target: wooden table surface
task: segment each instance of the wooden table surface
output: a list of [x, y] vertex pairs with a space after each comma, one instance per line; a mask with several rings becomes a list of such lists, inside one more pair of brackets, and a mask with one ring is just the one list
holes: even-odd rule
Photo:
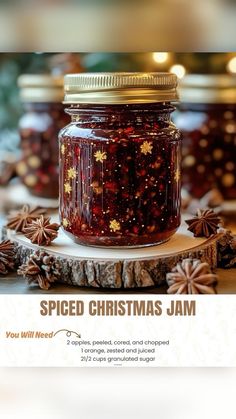
[[[120, 293], [129, 294], [166, 294], [167, 286], [163, 285], [162, 286], [145, 288], [135, 289], [118, 289], [114, 290], [110, 289], [85, 288], [79, 287], [69, 286], [61, 284], [56, 284], [48, 291], [44, 291], [33, 285], [29, 286], [23, 278], [13, 273], [6, 277], [2, 276], [0, 278], [0, 294], [122, 294]], [[217, 269], [216, 273], [218, 274], [219, 278], [217, 289], [217, 294], [236, 294], [236, 269]]]
[[[62, 284], [56, 284], [48, 291], [44, 291], [33, 285], [28, 285], [24, 279], [15, 273], [12, 273], [5, 277], [0, 275], [0, 294], [104, 294], [119, 294], [123, 293], [128, 294], [166, 294], [167, 287], [164, 283], [163, 286], [134, 289], [105, 289], [76, 287]], [[216, 274], [217, 272], [219, 278], [217, 286], [217, 294], [236, 294], [236, 268], [232, 269], [217, 269]], [[0, 231], [5, 222], [5, 218], [0, 213]], [[236, 235], [236, 224], [232, 224], [226, 227], [232, 230]]]

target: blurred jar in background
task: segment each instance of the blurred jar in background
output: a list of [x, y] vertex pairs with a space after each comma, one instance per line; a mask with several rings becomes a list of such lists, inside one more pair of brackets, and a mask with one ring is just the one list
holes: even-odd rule
[[180, 105], [175, 115], [174, 119], [178, 128], [182, 130], [183, 136], [182, 161], [182, 184], [185, 190], [194, 198], [200, 199], [210, 191], [214, 189], [218, 191], [224, 200], [232, 200], [236, 199], [236, 76], [232, 75], [195, 75], [191, 74], [186, 76], [182, 81], [180, 87]]
[[21, 75], [18, 80], [18, 84], [20, 88], [20, 96], [23, 104], [24, 112], [19, 122], [19, 128], [21, 139], [22, 158], [17, 165], [17, 173], [23, 183], [28, 189], [32, 195], [47, 198], [58, 198], [58, 133], [61, 128], [69, 122], [69, 117], [64, 112], [62, 103], [63, 97], [63, 77], [54, 77], [50, 75], [40, 74], [38, 75]]

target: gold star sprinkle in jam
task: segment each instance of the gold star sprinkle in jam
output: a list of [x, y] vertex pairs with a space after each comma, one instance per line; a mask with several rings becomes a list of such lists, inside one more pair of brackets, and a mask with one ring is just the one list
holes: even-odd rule
[[61, 146], [61, 154], [64, 155], [65, 153], [65, 146], [63, 143]]
[[140, 147], [141, 153], [145, 154], [146, 156], [149, 152], [149, 154], [152, 154], [152, 148], [153, 150], [152, 142], [144, 141], [142, 145]]
[[62, 223], [63, 227], [67, 228], [69, 225], [69, 221], [65, 218], [63, 218]]
[[104, 162], [102, 161], [107, 159], [107, 154], [106, 152], [98, 151], [94, 154], [94, 156], [96, 160], [97, 161], [102, 162]]
[[180, 179], [180, 176], [181, 174], [179, 169], [177, 169], [175, 173], [175, 174], [174, 178], [177, 183]]
[[121, 226], [120, 228], [120, 223], [114, 219], [115, 220], [110, 221], [110, 226], [109, 224], [110, 230], [111, 230], [115, 232], [119, 230], [120, 230]]
[[70, 193], [72, 191], [71, 184], [70, 186], [69, 182], [66, 182], [64, 185], [64, 189], [66, 193]]
[[74, 179], [76, 176], [76, 170], [72, 167], [67, 170], [67, 171], [69, 179]]

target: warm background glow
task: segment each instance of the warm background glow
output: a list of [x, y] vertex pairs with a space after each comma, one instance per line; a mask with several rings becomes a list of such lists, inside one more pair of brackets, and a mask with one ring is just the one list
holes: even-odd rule
[[168, 59], [168, 53], [166, 52], [154, 52], [153, 55], [153, 60], [157, 63], [163, 63], [167, 61]]
[[227, 51], [235, 49], [236, 30], [235, 19], [235, 10], [236, 6], [234, 0], [199, 0], [191, 3], [189, 8], [189, 0], [131, 0], [127, 1], [121, 0], [40, 0], [2, 0], [0, 7], [0, 50], [5, 51], [97, 51]]
[[186, 70], [184, 66], [179, 64], [176, 64], [172, 66], [169, 71], [175, 74], [176, 74], [179, 79], [183, 78], [186, 72]]
[[231, 58], [228, 63], [227, 66], [227, 70], [232, 73], [236, 73], [236, 56], [232, 58]]

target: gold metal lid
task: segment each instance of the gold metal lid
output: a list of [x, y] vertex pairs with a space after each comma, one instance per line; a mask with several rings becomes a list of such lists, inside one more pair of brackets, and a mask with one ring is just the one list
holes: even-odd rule
[[131, 103], [135, 104], [142, 103], [149, 103], [171, 101], [178, 101], [178, 95], [176, 90], [177, 86], [177, 78], [175, 74], [169, 73], [132, 73], [125, 72], [121, 73], [92, 73], [70, 74], [66, 75], [64, 81], [64, 86], [65, 92], [64, 103], [72, 104], [75, 103], [89, 103], [94, 104], [98, 103], [111, 104], [122, 104]]
[[221, 103], [236, 104], [236, 75], [225, 74], [219, 75], [209, 75], [191, 74], [186, 76], [181, 80], [179, 88], [180, 101], [186, 103], [210, 103], [208, 104], [217, 103]]
[[63, 98], [63, 77], [54, 76], [45, 74], [23, 74], [18, 79], [18, 85], [20, 88], [20, 97], [23, 102], [62, 102]]

